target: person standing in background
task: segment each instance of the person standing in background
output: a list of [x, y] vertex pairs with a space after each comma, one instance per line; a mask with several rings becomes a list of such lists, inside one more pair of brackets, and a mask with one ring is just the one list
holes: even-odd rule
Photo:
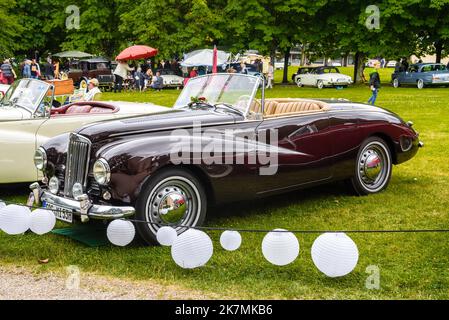
[[29, 59], [25, 59], [22, 72], [22, 77], [25, 78], [31, 78], [31, 61]]
[[48, 80], [53, 80], [54, 78], [54, 68], [51, 57], [48, 57], [47, 60], [47, 62], [45, 66], [45, 78]]
[[6, 84], [11, 85], [17, 77], [13, 69], [9, 59], [6, 59], [0, 67], [4, 80], [3, 80]]
[[31, 78], [36, 79], [38, 79], [40, 77], [41, 73], [40, 67], [38, 63], [37, 64], [36, 59], [33, 59], [31, 63]]
[[247, 74], [248, 72], [246, 66], [244, 62], [241, 62], [240, 67], [240, 73], [243, 74]]
[[53, 60], [54, 77], [56, 79], [60, 79], [60, 65], [59, 60], [55, 59], [56, 60]]
[[379, 75], [378, 70], [380, 67], [380, 63], [377, 62], [374, 66], [375, 70], [375, 71], [370, 74], [369, 86], [372, 93], [372, 95], [368, 101], [368, 104], [374, 105], [378, 95], [378, 91], [380, 88], [380, 84], [381, 84]]
[[124, 79], [126, 79], [128, 75], [128, 72], [130, 72], [134, 70], [133, 68], [129, 67], [129, 66], [126, 61], [118, 61], [117, 67], [116, 68], [113, 73], [115, 77], [114, 89], [114, 93], [118, 92], [120, 93], [122, 89]]

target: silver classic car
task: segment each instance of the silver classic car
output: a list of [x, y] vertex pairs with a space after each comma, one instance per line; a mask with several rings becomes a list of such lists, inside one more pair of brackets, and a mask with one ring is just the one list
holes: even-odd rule
[[427, 86], [449, 86], [449, 71], [445, 65], [440, 63], [422, 63], [420, 64], [414, 64], [409, 67], [407, 71], [400, 72], [396, 72], [392, 74], [392, 85], [396, 88], [402, 85], [411, 85], [416, 86], [419, 90]]

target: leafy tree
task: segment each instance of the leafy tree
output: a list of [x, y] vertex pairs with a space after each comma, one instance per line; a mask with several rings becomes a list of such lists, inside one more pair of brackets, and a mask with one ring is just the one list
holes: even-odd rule
[[[97, 55], [103, 55], [112, 58], [117, 54], [120, 47], [126, 44], [127, 33], [120, 29], [120, 15], [130, 9], [135, 4], [122, 0], [85, 0], [78, 4], [80, 12], [80, 20], [79, 29], [74, 28], [65, 30], [66, 34], [65, 41], [62, 42], [62, 50], [76, 50], [85, 51]], [[59, 16], [59, 20], [64, 19], [69, 15], [64, 11]], [[67, 5], [73, 3], [73, 0], [65, 0]]]
[[288, 82], [288, 63], [291, 48], [298, 43], [302, 43], [304, 38], [304, 31], [302, 28], [304, 21], [310, 18], [316, 10], [317, 5], [313, 2], [307, 7], [308, 2], [304, 0], [251, 0], [245, 1], [233, 0], [229, 0], [225, 9], [226, 15], [233, 18], [229, 20], [227, 25], [228, 33], [232, 34], [233, 48], [237, 50], [248, 49], [256, 49], [263, 54], [270, 54], [273, 59], [277, 49], [284, 55], [284, 62], [285, 60], [283, 82]]
[[427, 0], [414, 3], [410, 8], [410, 14], [414, 14], [414, 19], [410, 21], [410, 25], [417, 35], [418, 51], [418, 55], [429, 54], [436, 54], [436, 62], [441, 62], [442, 57], [449, 55], [449, 20], [448, 16], [449, 4], [449, 0]]
[[158, 48], [160, 53], [160, 58], [169, 58], [188, 51], [206, 46], [211, 46], [220, 42], [225, 36], [221, 28], [227, 19], [223, 15], [219, 1], [193, 0], [143, 0], [128, 12], [121, 15], [122, 22], [119, 29], [122, 32], [129, 34], [128, 41], [126, 45], [143, 43]]
[[45, 51], [54, 52], [59, 50], [60, 43], [64, 40], [65, 35], [64, 28], [64, 24], [55, 18], [60, 12], [64, 12], [64, 1], [42, 0], [17, 0], [11, 12], [19, 17], [19, 21], [21, 28], [14, 30], [18, 39], [16, 53], [21, 54], [26, 54], [30, 57], [34, 55], [34, 51], [38, 50], [42, 55]]
[[12, 56], [15, 51], [19, 49], [18, 37], [23, 30], [23, 28], [19, 21], [19, 17], [13, 13], [13, 9], [16, 5], [14, 1], [8, 0], [0, 0], [0, 24], [2, 27], [0, 34], [0, 57], [8, 57]]

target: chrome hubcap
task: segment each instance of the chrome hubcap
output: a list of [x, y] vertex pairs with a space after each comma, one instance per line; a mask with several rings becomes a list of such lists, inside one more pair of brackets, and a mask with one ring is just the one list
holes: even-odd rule
[[147, 221], [151, 222], [148, 226], [155, 234], [161, 225], [169, 225], [176, 229], [180, 233], [186, 230], [179, 225], [191, 226], [196, 225], [201, 208], [199, 192], [193, 183], [183, 177], [172, 177], [161, 181], [152, 191], [147, 201], [146, 210]]
[[170, 224], [175, 224], [180, 222], [187, 212], [188, 200], [185, 194], [178, 187], [171, 186], [163, 189], [158, 195], [155, 200], [153, 204], [154, 210], [157, 214], [163, 223]]
[[369, 150], [372, 152], [365, 155], [364, 155], [366, 159], [364, 163], [363, 162], [363, 167], [364, 175], [368, 180], [375, 181], [377, 177], [378, 177], [382, 170], [382, 164], [381, 159], [378, 154], [374, 151]]
[[361, 183], [368, 189], [374, 191], [383, 187], [388, 178], [390, 168], [389, 167], [389, 158], [385, 149], [380, 145], [376, 144], [372, 144], [367, 146], [363, 151], [359, 159], [358, 166], [358, 175]]

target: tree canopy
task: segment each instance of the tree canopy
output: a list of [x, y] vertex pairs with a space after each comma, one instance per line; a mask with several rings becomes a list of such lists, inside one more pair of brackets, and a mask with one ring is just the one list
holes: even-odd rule
[[[143, 0], [136, 2], [121, 0], [0, 0], [0, 22], [3, 27], [0, 36], [0, 54], [4, 57], [15, 55], [30, 55], [36, 50], [43, 54], [67, 50], [79, 50], [114, 58], [116, 54], [129, 45], [144, 44], [159, 48], [160, 58], [167, 59], [178, 56], [191, 50], [217, 45], [236, 53], [246, 49], [254, 49], [273, 56], [276, 51], [287, 55], [293, 46], [299, 45], [310, 54], [332, 57], [340, 56], [349, 53], [359, 53], [359, 57], [382, 56], [389, 59], [414, 54], [437, 54], [437, 60], [449, 54], [449, 48], [449, 0], [379, 0], [375, 3], [379, 10], [378, 27], [367, 28], [366, 23], [372, 13], [368, 9], [372, 1], [362, 0], [159, 0]], [[70, 5], [79, 9], [79, 28], [67, 27], [67, 21], [72, 13]]]

